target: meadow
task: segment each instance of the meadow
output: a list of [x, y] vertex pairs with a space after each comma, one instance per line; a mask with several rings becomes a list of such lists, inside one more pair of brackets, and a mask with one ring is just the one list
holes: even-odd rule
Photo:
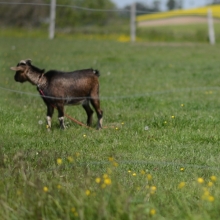
[[[0, 219], [133, 219], [217, 219], [220, 214], [220, 187], [219, 183], [220, 173], [219, 161], [220, 157], [219, 143], [220, 117], [220, 79], [219, 44], [212, 46], [205, 44], [152, 44], [141, 42], [134, 43], [88, 38], [88, 39], [71, 36], [61, 36], [51, 41], [44, 36], [14, 36], [1, 34], [0, 39], [0, 95], [0, 205]], [[51, 131], [47, 132], [45, 119], [46, 115], [46, 107], [36, 91], [36, 87], [28, 83], [21, 84], [14, 81], [14, 72], [9, 68], [15, 66], [21, 59], [31, 58], [33, 64], [40, 68], [51, 69], [58, 69], [67, 71], [92, 67], [100, 70], [100, 96], [104, 117], [103, 125], [107, 127], [99, 131], [95, 130], [96, 118], [94, 114], [93, 129], [82, 127], [66, 119], [67, 130], [62, 131], [58, 127], [57, 113], [54, 114]], [[66, 106], [66, 113], [80, 121], [85, 122], [87, 117], [81, 106]]]

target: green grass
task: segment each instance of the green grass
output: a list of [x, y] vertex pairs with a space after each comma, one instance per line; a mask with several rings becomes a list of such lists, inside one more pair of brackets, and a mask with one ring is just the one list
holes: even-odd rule
[[[137, 30], [137, 37], [138, 37], [145, 40], [157, 42], [163, 41], [164, 42], [194, 42], [207, 43], [208, 41], [208, 27], [207, 23], [202, 23], [204, 24], [189, 24], [183, 25], [185, 24], [177, 25], [159, 26], [139, 27]], [[219, 22], [215, 22], [214, 25], [215, 36], [217, 40], [217, 42], [220, 37], [220, 26]]]
[[[219, 149], [220, 111], [219, 44], [214, 47], [207, 45], [152, 46], [142, 43], [131, 44], [113, 41], [64, 37], [50, 41], [43, 37], [39, 38], [31, 36], [24, 37], [0, 36], [0, 68], [1, 72], [0, 91], [0, 205], [0, 219], [9, 219], [217, 219], [219, 215], [220, 195]], [[104, 114], [104, 125], [109, 128], [98, 131], [81, 127], [66, 119], [67, 128], [64, 132], [58, 128], [57, 112], [53, 118], [52, 131], [48, 132], [45, 125], [46, 107], [37, 93], [36, 88], [29, 83], [16, 83], [13, 78], [14, 74], [9, 68], [16, 65], [18, 61], [30, 57], [34, 65], [47, 70], [51, 69], [72, 70], [91, 67], [101, 70], [100, 82], [101, 104]], [[83, 122], [86, 122], [86, 115], [81, 106], [73, 107], [67, 106], [66, 113]], [[204, 179], [204, 183], [196, 182], [199, 177]], [[178, 187], [181, 182], [186, 183], [182, 189]], [[96, 116], [92, 127], [95, 128]], [[20, 93], [13, 92], [14, 90], [24, 92]], [[215, 182], [212, 176], [218, 177]]]

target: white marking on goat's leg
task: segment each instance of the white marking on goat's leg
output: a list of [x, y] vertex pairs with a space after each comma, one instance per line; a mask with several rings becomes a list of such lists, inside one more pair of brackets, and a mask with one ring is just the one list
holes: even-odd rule
[[64, 118], [65, 117], [60, 117], [58, 118], [60, 123], [60, 127], [61, 129], [65, 129]]
[[103, 117], [103, 111], [100, 111], [100, 113], [97, 113], [98, 118], [97, 129], [97, 130], [102, 129]]
[[48, 116], [46, 117], [47, 123], [47, 128], [51, 128], [51, 122], [52, 120], [50, 116]]

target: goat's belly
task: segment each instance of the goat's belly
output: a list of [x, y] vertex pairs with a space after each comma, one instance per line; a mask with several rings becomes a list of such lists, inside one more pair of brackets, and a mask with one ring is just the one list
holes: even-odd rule
[[76, 99], [78, 98], [72, 99], [73, 98], [69, 99], [67, 98], [65, 101], [65, 105], [81, 105], [86, 102], [86, 99]]

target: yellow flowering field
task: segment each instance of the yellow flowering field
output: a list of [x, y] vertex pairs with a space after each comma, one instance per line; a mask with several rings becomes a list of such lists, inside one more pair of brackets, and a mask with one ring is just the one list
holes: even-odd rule
[[[71, 35], [58, 37], [51, 41], [45, 37], [23, 36], [11, 36], [0, 36], [0, 68], [1, 72], [0, 93], [0, 219], [8, 220], [41, 219], [93, 220], [102, 219], [169, 219], [173, 220], [192, 219], [218, 219], [220, 202], [220, 168], [219, 163], [220, 99], [219, 54], [220, 46], [218, 42], [214, 47], [207, 44], [151, 44], [143, 42], [129, 43], [125, 34], [119, 40], [87, 38], [79, 38]], [[103, 129], [96, 131], [97, 118], [94, 113], [92, 128], [82, 127], [65, 118], [66, 130], [60, 130], [57, 112], [54, 113], [51, 130], [46, 129], [46, 108], [34, 86], [27, 82], [22, 84], [14, 81], [14, 73], [9, 69], [22, 59], [31, 58], [32, 63], [39, 68], [48, 70], [53, 69], [68, 71], [93, 67], [100, 71], [100, 97], [101, 107], [104, 112]], [[79, 121], [86, 122], [86, 114], [81, 106], [65, 106], [66, 113]]]
[[142, 21], [152, 20], [157, 19], [161, 19], [173, 17], [182, 16], [207, 16], [207, 12], [209, 8], [210, 9], [212, 10], [213, 17], [218, 18], [220, 18], [220, 5], [211, 5], [213, 6], [208, 6], [197, 8], [190, 9], [184, 10], [183, 9], [179, 10], [175, 10], [164, 12], [149, 14], [137, 16], [136, 19], [137, 22]]

